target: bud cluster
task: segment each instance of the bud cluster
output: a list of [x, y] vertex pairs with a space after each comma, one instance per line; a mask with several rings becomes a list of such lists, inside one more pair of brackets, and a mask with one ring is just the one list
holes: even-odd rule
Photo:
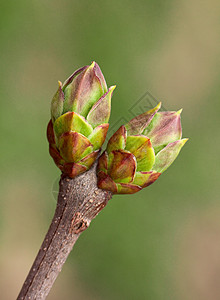
[[109, 125], [108, 122], [110, 116], [111, 106], [111, 98], [115, 85], [108, 89], [103, 75], [97, 63], [93, 62], [90, 66], [86, 66], [73, 73], [63, 84], [59, 82], [58, 89], [52, 100], [51, 107], [51, 119], [48, 125], [47, 134], [50, 154], [61, 171], [73, 178], [83, 172], [89, 169], [97, 158], [101, 147], [105, 140]]
[[[49, 151], [55, 163], [63, 173], [72, 178], [88, 170], [93, 164], [99, 156], [101, 147], [105, 141], [109, 125], [108, 121], [110, 117], [111, 107], [111, 98], [115, 86], [112, 86], [108, 89], [103, 75], [97, 63], [93, 62], [90, 66], [86, 66], [73, 73], [63, 84], [59, 82], [58, 89], [52, 100], [51, 107], [51, 119], [48, 125], [47, 131], [47, 135], [49, 143]], [[97, 174], [98, 180], [97, 184], [99, 188], [120, 194], [135, 193], [151, 184], [171, 165], [178, 155], [181, 149], [188, 139], [181, 139], [182, 135], [182, 130], [180, 117], [181, 111], [171, 111], [159, 112], [161, 102], [156, 107], [134, 118], [127, 125], [122, 125], [113, 135], [110, 139], [105, 150], [98, 160]]]
[[122, 125], [110, 139], [106, 150], [99, 159], [98, 168], [98, 184], [99, 188], [109, 190], [113, 193], [125, 194], [130, 193], [135, 193], [153, 183], [172, 163], [176, 158], [187, 139], [181, 139], [182, 133], [180, 118], [181, 111], [175, 112], [158, 112], [161, 102], [155, 108], [134, 118], [127, 125]]

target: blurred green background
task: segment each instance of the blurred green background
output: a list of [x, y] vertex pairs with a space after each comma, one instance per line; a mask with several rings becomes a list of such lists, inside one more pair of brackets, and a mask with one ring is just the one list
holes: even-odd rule
[[220, 73], [220, 1], [183, 0], [91, 1], [24, 0], [20, 1], [1, 1], [0, 20], [1, 53], [0, 68], [1, 85], [0, 94], [1, 153], [0, 158], [1, 171], [0, 234], [0, 280], [1, 300], [15, 299], [39, 248], [53, 215], [56, 203], [52, 192], [54, 184], [59, 177], [59, 172], [49, 155], [45, 133], [50, 114], [50, 101], [57, 88], [57, 80], [64, 81], [74, 70], [95, 60], [100, 66], [109, 85], [117, 84], [113, 98], [111, 124], [123, 117], [131, 119], [129, 109], [147, 90], [169, 110], [184, 109], [182, 114], [183, 136], [191, 138], [173, 165], [150, 187], [135, 195], [115, 196], [80, 238], [57, 280], [48, 298], [52, 300], [64, 299], [101, 300], [117, 299], [182, 300], [217, 300], [220, 296], [220, 230], [219, 173], [220, 159], [219, 155], [220, 99], [219, 77]]

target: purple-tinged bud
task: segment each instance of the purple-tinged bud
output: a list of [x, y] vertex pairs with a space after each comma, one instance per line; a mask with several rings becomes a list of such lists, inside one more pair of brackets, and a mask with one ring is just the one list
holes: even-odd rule
[[142, 133], [144, 130], [149, 124], [153, 118], [154, 116], [160, 108], [161, 106], [161, 102], [159, 102], [157, 106], [154, 108], [144, 113], [137, 116], [131, 120], [130, 121], [129, 123], [125, 125], [127, 132], [130, 135], [135, 135], [142, 134]]
[[173, 163], [187, 139], [180, 140], [182, 134], [182, 130], [180, 120], [180, 115], [181, 111], [175, 112], [157, 112], [161, 104], [159, 103], [155, 108], [143, 114], [132, 119], [129, 123], [124, 126], [122, 125], [110, 139], [108, 143], [106, 151], [100, 156], [97, 170], [98, 180], [98, 186], [103, 189], [109, 190], [113, 193], [123, 194], [130, 193], [134, 193], [151, 184]]
[[77, 70], [63, 84], [59, 81], [59, 88], [52, 100], [51, 107], [51, 120], [48, 125], [48, 139], [50, 146], [50, 153], [56, 164], [62, 172], [73, 178], [77, 175], [89, 169], [96, 159], [99, 153], [101, 147], [105, 140], [109, 126], [108, 121], [110, 117], [111, 107], [111, 98], [115, 85], [108, 89], [103, 75], [97, 63], [93, 62], [90, 66], [86, 66]]
[[156, 113], [152, 120], [145, 130], [144, 130], [143, 134], [149, 137], [151, 141], [156, 153], [162, 149], [169, 143], [181, 139], [182, 135], [182, 130], [180, 116], [182, 110], [180, 110], [176, 112], [172, 111], [160, 112]]
[[74, 75], [72, 80], [69, 84], [65, 85], [64, 91], [65, 97], [64, 108], [64, 112], [71, 111], [76, 112], [84, 117], [86, 117], [92, 107], [100, 98], [107, 90], [106, 82], [97, 63], [93, 62], [90, 66], [80, 69], [80, 71], [75, 71], [76, 75]]

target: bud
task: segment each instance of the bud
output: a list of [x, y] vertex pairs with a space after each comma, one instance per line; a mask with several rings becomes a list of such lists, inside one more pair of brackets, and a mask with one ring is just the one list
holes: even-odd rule
[[97, 173], [98, 171], [98, 187], [119, 194], [135, 193], [151, 184], [171, 165], [178, 155], [183, 146], [188, 139], [181, 139], [182, 131], [180, 117], [181, 111], [175, 112], [158, 112], [162, 103], [159, 103], [155, 108], [134, 118], [126, 126], [122, 125], [114, 135], [109, 140], [106, 150], [99, 159]]
[[111, 98], [115, 85], [108, 89], [103, 75], [97, 63], [93, 62], [90, 66], [86, 66], [73, 73], [63, 84], [59, 81], [58, 89], [52, 100], [51, 107], [51, 119], [48, 125], [47, 134], [49, 144], [50, 154], [61, 171], [72, 178], [89, 169], [96, 159], [105, 140], [109, 125], [108, 121], [110, 117], [111, 105]]

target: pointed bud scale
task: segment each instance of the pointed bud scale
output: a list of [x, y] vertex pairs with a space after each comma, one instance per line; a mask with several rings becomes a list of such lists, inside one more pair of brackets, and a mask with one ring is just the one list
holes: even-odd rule
[[80, 174], [84, 173], [87, 169], [85, 166], [75, 163], [65, 163], [63, 167], [61, 168], [60, 168], [63, 173], [68, 175], [69, 177], [73, 178]]
[[59, 86], [57, 91], [52, 100], [51, 105], [51, 118], [53, 123], [58, 117], [62, 115], [63, 110], [64, 98], [64, 94], [62, 88], [62, 84], [59, 80], [58, 82]]
[[161, 105], [160, 103], [155, 108], [133, 119], [126, 126], [121, 126], [115, 134], [109, 140], [106, 150], [99, 159], [97, 170], [98, 180], [98, 186], [103, 189], [120, 194], [134, 193], [150, 185], [157, 180], [160, 175], [164, 171], [173, 163], [187, 139], [180, 140], [182, 134], [182, 130], [180, 120], [180, 115], [181, 111], [175, 112], [157, 112]]
[[106, 138], [107, 133], [109, 126], [109, 124], [107, 123], [100, 125], [96, 127], [93, 131], [88, 137], [88, 138], [92, 144], [94, 150], [100, 149]]
[[54, 132], [56, 137], [58, 138], [64, 133], [70, 131], [78, 132], [82, 134], [87, 137], [88, 136], [93, 132], [92, 126], [81, 116], [74, 112], [68, 112], [61, 116], [55, 121], [54, 126]]
[[60, 166], [61, 168], [65, 162], [63, 158], [62, 158], [60, 154], [57, 150], [56, 148], [51, 145], [49, 147], [49, 152], [51, 156], [52, 156], [55, 163], [55, 164]]
[[160, 108], [161, 106], [161, 102], [159, 102], [157, 106], [154, 108], [134, 118], [127, 124], [125, 126], [129, 135], [137, 135], [142, 134], [143, 131], [148, 125], [149, 124], [156, 113]]
[[132, 181], [134, 177], [136, 168], [136, 161], [134, 155], [128, 152], [121, 150], [113, 150], [110, 155], [113, 157], [109, 157], [109, 171], [108, 173], [112, 179], [116, 182], [128, 183]]
[[66, 81], [65, 79], [65, 83], [64, 81], [62, 88], [64, 92], [66, 88], [66, 87], [70, 85], [75, 78], [78, 77], [79, 73], [80, 74], [90, 66], [85, 66], [81, 68], [80, 68], [77, 70], [71, 75], [69, 77]]
[[129, 184], [121, 183], [122, 184], [117, 184], [117, 193], [120, 194], [133, 194], [141, 190], [142, 188], [139, 186], [133, 184]]
[[85, 67], [79, 69], [74, 72], [64, 83], [62, 88], [64, 92], [65, 98], [64, 104], [63, 113], [70, 111], [74, 111], [76, 112], [73, 108], [73, 104], [76, 97], [77, 89], [80, 84], [81, 81], [85, 72], [89, 66], [85, 66]]
[[181, 111], [177, 111], [179, 112], [162, 112], [156, 113], [153, 119], [149, 125], [144, 131], [144, 134], [150, 138], [156, 153], [168, 144], [168, 143], [173, 142], [181, 138], [182, 134], [182, 132], [180, 116]]
[[151, 171], [149, 172], [136, 172], [135, 177], [133, 183], [133, 184], [143, 187], [141, 188], [146, 187], [153, 183], [153, 182], [162, 174], [157, 172]]
[[89, 169], [97, 158], [100, 152], [99, 150], [95, 151], [94, 151], [87, 155], [76, 163], [79, 165], [82, 165], [86, 167], [88, 169]]
[[163, 172], [171, 165], [178, 155], [180, 151], [188, 139], [182, 139], [169, 144], [159, 152], [156, 156], [155, 163], [153, 167], [153, 171], [154, 170], [161, 173]]
[[122, 125], [113, 135], [110, 139], [107, 145], [107, 149], [106, 149], [108, 153], [109, 153], [114, 150], [117, 150], [124, 149], [126, 145], [126, 131], [125, 126]]
[[109, 88], [108, 92], [107, 92], [94, 104], [86, 118], [87, 120], [93, 127], [94, 128], [99, 125], [105, 123], [107, 123], [110, 117], [111, 107], [111, 99], [113, 91], [114, 90], [116, 86], [113, 86]]
[[54, 133], [52, 120], [50, 120], [47, 127], [47, 137], [49, 144], [54, 146], [56, 144], [55, 139]]
[[95, 61], [93, 63], [76, 76], [73, 80], [65, 89], [65, 100], [64, 109], [70, 111], [74, 111], [83, 116], [86, 117], [92, 107], [99, 99], [105, 92], [103, 81], [103, 78], [97, 76], [101, 75], [96, 73], [97, 69]]
[[104, 151], [100, 157], [99, 157], [97, 169], [100, 171], [105, 172], [103, 173], [107, 173], [108, 169], [108, 156], [106, 151]]
[[129, 136], [128, 135], [125, 149], [129, 151], [136, 157], [137, 165], [137, 171], [141, 170], [142, 171], [147, 171], [151, 170], [152, 166], [154, 165], [155, 157], [154, 150], [151, 143], [150, 139], [149, 139], [145, 136]]
[[146, 136], [140, 135], [132, 135], [127, 137], [125, 149], [131, 152], [132, 153], [136, 152], [139, 148], [143, 146], [148, 140], [149, 142], [149, 140]]
[[76, 162], [81, 159], [81, 156], [84, 151], [91, 145], [90, 141], [84, 136], [82, 134], [75, 132], [67, 132], [63, 134], [62, 134], [59, 139], [59, 148], [61, 156], [65, 159], [66, 162]]
[[104, 93], [106, 93], [108, 89], [107, 86], [105, 79], [98, 64], [95, 62], [93, 62], [94, 66], [94, 71], [96, 75], [99, 79], [101, 83], [102, 88]]
[[98, 182], [97, 184], [100, 189], [104, 189], [112, 192], [113, 193], [117, 193], [117, 186], [115, 182], [111, 179], [111, 177], [102, 171], [99, 171], [98, 176]]
[[109, 125], [108, 122], [110, 116], [111, 106], [111, 98], [115, 85], [108, 89], [103, 75], [97, 63], [93, 62], [90, 66], [86, 66], [75, 71], [63, 84], [59, 81], [59, 87], [51, 102], [51, 118], [53, 120], [49, 122], [47, 132], [48, 139], [50, 146], [50, 153], [55, 162], [62, 172], [73, 178], [90, 168], [97, 158], [100, 149], [105, 140]]

